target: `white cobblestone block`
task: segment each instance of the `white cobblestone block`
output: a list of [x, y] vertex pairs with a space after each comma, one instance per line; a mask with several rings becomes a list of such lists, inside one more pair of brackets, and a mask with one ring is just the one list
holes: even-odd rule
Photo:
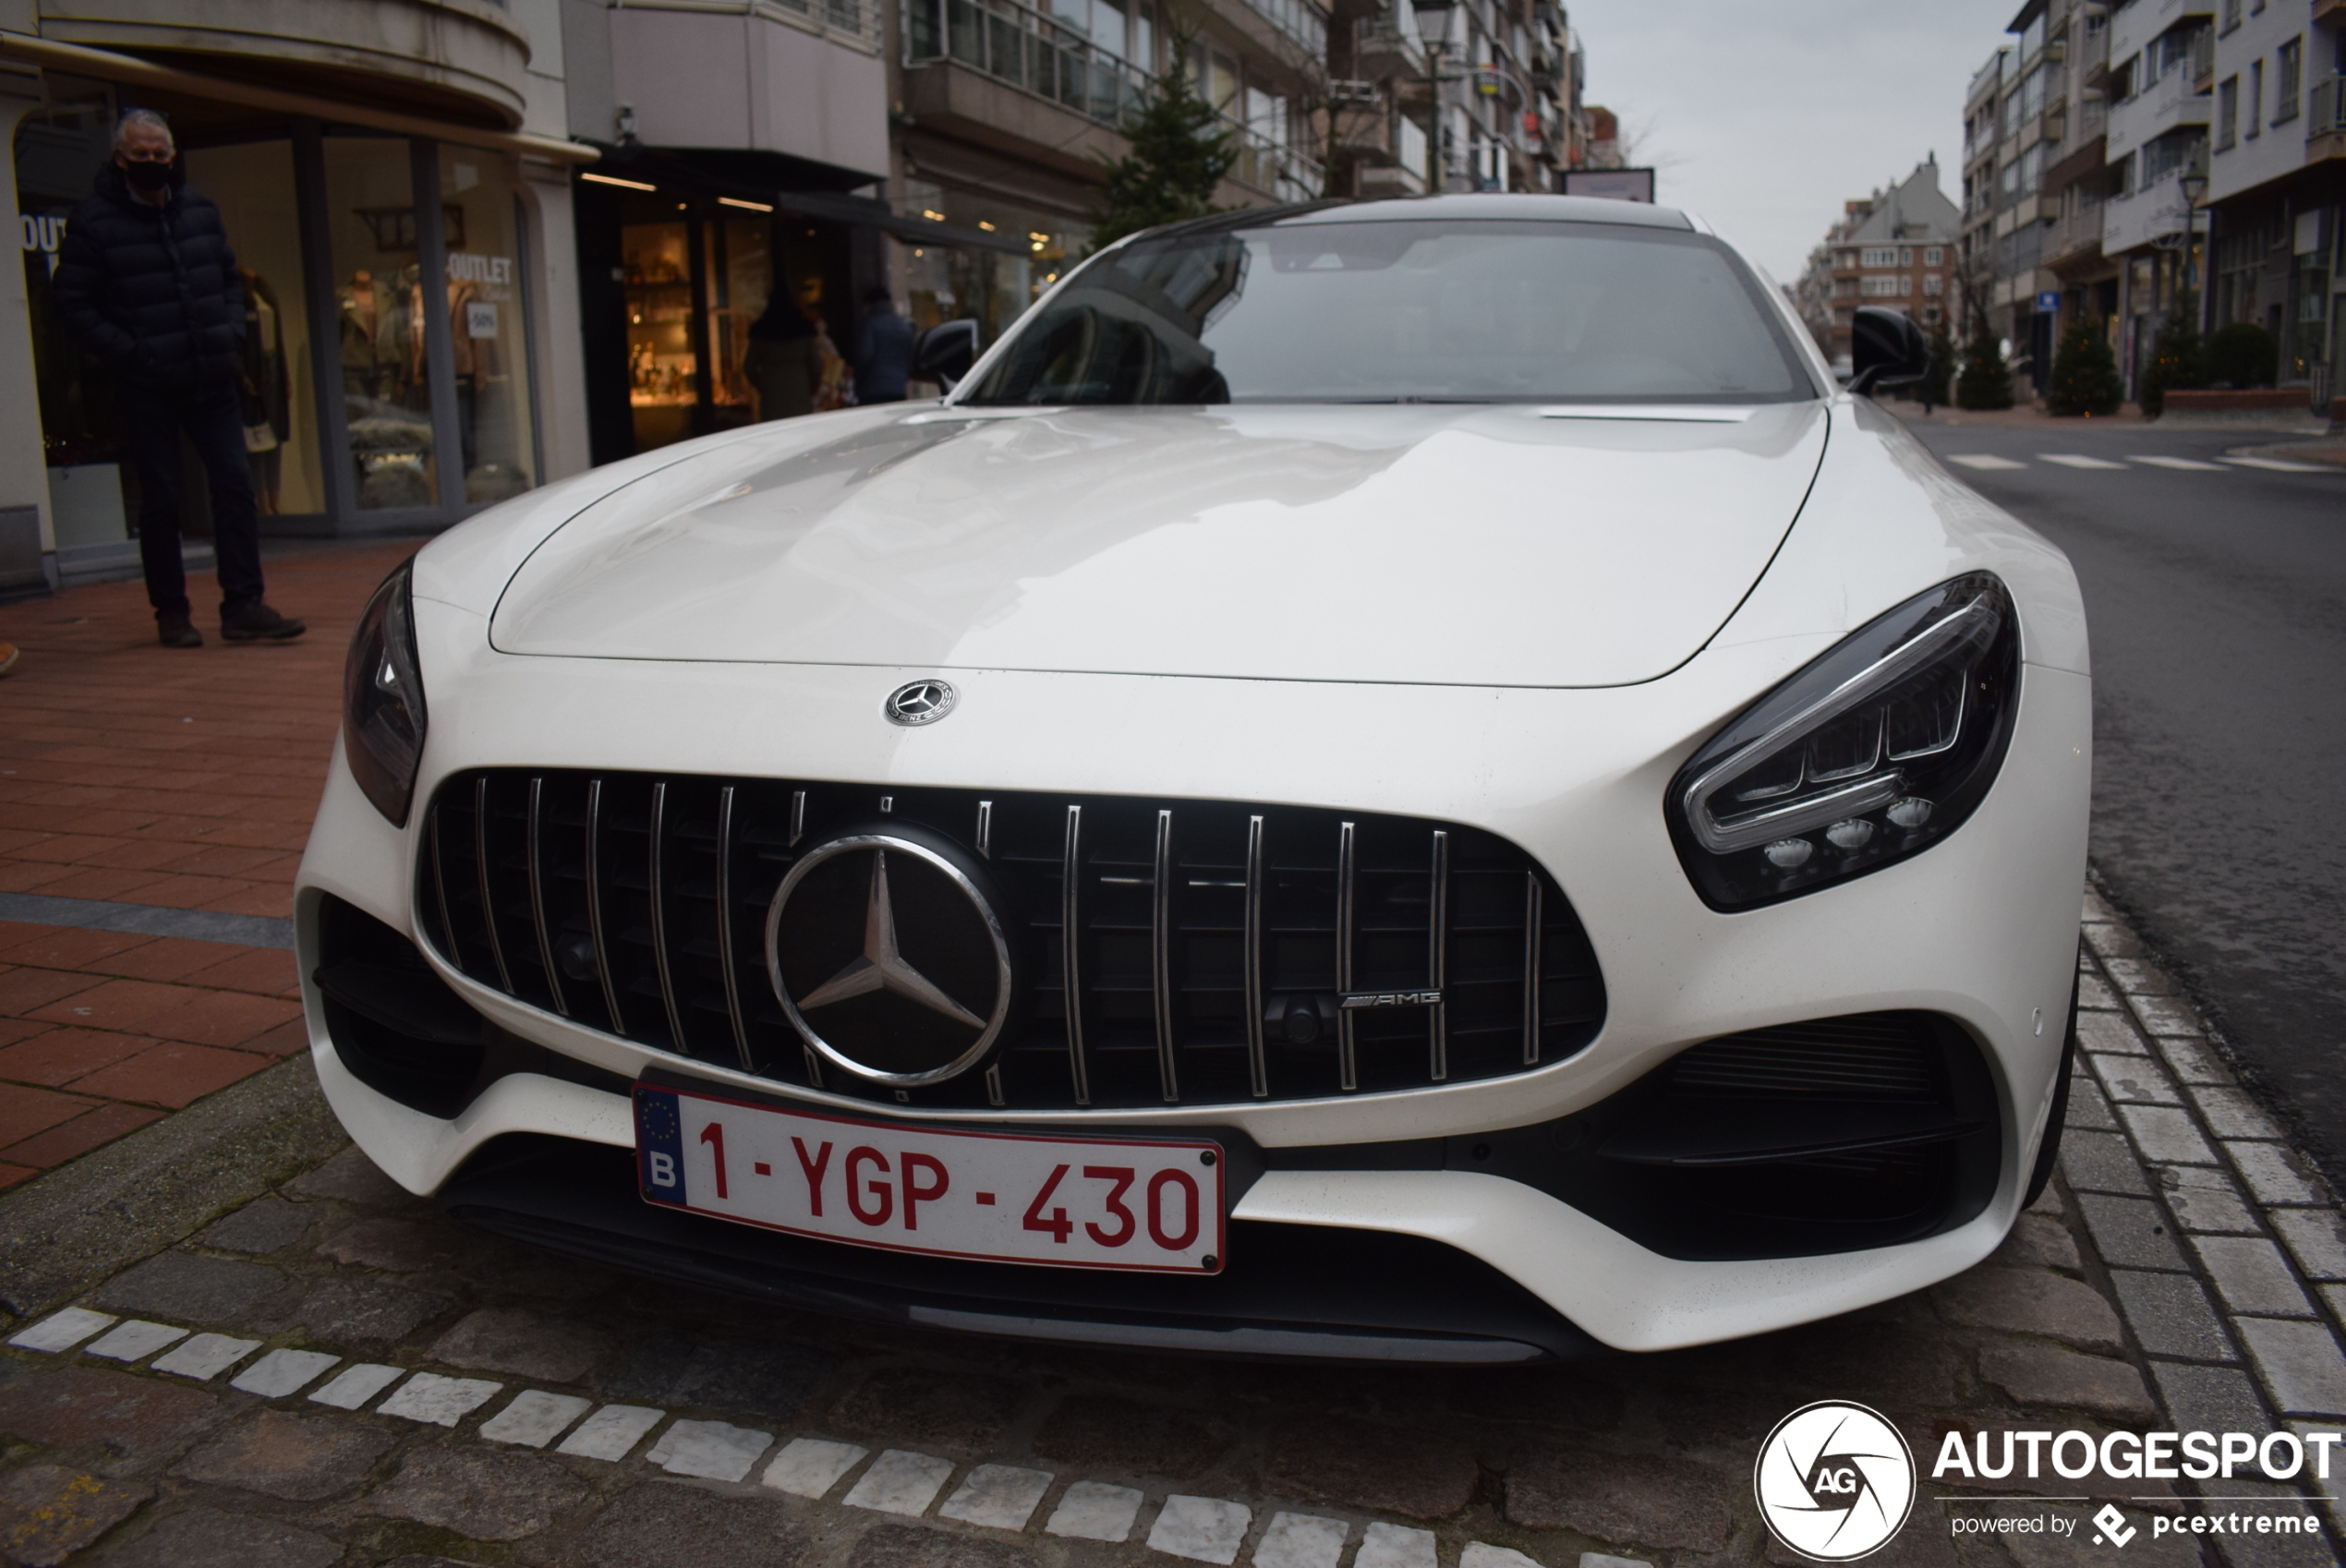
[[170, 1325], [139, 1320], [131, 1320], [121, 1323], [84, 1347], [84, 1354], [125, 1361], [136, 1361], [187, 1336], [189, 1331]]
[[[1048, 1535], [1116, 1543], [1127, 1540], [1144, 1496], [1138, 1490], [1104, 1483], [1084, 1481], [1070, 1486], [1044, 1528]], [[1425, 1568], [1432, 1568], [1430, 1557]]]
[[2081, 1011], [2078, 1023], [2079, 1045], [2086, 1054], [2146, 1055], [2149, 1049], [2143, 1038], [2137, 1034], [2125, 1016], [2119, 1013], [2089, 1013]]
[[151, 1363], [149, 1369], [206, 1381], [230, 1368], [260, 1346], [260, 1341], [209, 1333], [193, 1335]]
[[2324, 1201], [2323, 1196], [2292, 1152], [2277, 1143], [2225, 1140], [2224, 1152], [2248, 1185], [2257, 1201], [2267, 1204], [2307, 1204]]
[[868, 1453], [869, 1450], [855, 1444], [800, 1437], [784, 1445], [761, 1477], [762, 1486], [816, 1500], [826, 1495], [836, 1483]]
[[267, 1398], [282, 1397], [298, 1391], [336, 1363], [339, 1357], [330, 1353], [285, 1349], [271, 1351], [230, 1381], [231, 1388]]
[[556, 1453], [608, 1462], [623, 1460], [642, 1438], [663, 1418], [665, 1412], [659, 1408], [622, 1405], [606, 1405], [589, 1417], [557, 1445]]
[[883, 1451], [843, 1500], [849, 1506], [914, 1517], [925, 1512], [955, 1467], [950, 1460], [910, 1451], [892, 1449]]
[[2166, 1201], [2183, 1231], [2205, 1234], [2258, 1234], [2263, 1228], [2255, 1212], [2233, 1191], [2219, 1171], [2201, 1167], [2167, 1167], [2168, 1171], [2193, 1170], [2218, 1179], [2203, 1187], [2198, 1184], [2175, 1186], [2165, 1192]]
[[1651, 1564], [1642, 1560], [1633, 1560], [1607, 1554], [1593, 1552], [1583, 1552], [1578, 1561], [1578, 1568], [1651, 1568]]
[[1350, 1527], [1346, 1521], [1319, 1516], [1282, 1512], [1274, 1516], [1252, 1555], [1257, 1568], [1336, 1568]]
[[2181, 1093], [2153, 1059], [2147, 1056], [2124, 1056], [2094, 1054], [2087, 1058], [2105, 1087], [2111, 1101], [2120, 1104], [2181, 1105]]
[[2216, 1155], [2185, 1112], [2178, 1108], [2150, 1105], [2125, 1105], [2119, 1108], [2120, 1115], [2145, 1159], [2155, 1164], [2215, 1164]]
[[362, 1363], [347, 1368], [308, 1396], [310, 1401], [343, 1409], [358, 1409], [403, 1375], [405, 1369], [395, 1366]]
[[742, 1480], [773, 1441], [771, 1434], [719, 1421], [680, 1420], [671, 1425], [645, 1457], [672, 1474], [732, 1482]]
[[2275, 1405], [2286, 1415], [2346, 1416], [2346, 1360], [2327, 1325], [2245, 1317], [2234, 1320], [2236, 1327]]
[[[975, 1525], [1012, 1531], [1022, 1530], [1054, 1479], [1050, 1472], [1001, 1465], [984, 1465], [973, 1468], [939, 1510], [940, 1516]], [[1332, 1558], [1326, 1568], [1335, 1568]]]
[[1361, 1545], [1355, 1556], [1354, 1568], [1437, 1568], [1437, 1539], [1433, 1532], [1375, 1522], [1367, 1526]]
[[2162, 1036], [2154, 1041], [2157, 1051], [2178, 1080], [2186, 1084], [2204, 1085], [2231, 1085], [2235, 1080], [2206, 1042], [2173, 1036]]
[[2305, 1273], [2314, 1280], [2346, 1281], [2346, 1217], [2331, 1209], [2276, 1210], [2268, 1216]]
[[2264, 1237], [2195, 1236], [2191, 1240], [2230, 1311], [2276, 1317], [2311, 1317], [2312, 1309], [2275, 1244]]
[[2081, 1013], [2116, 1010], [2122, 1006], [2117, 995], [2097, 973], [2083, 972], [2078, 977], [2078, 1003]]
[[1517, 1550], [1478, 1542], [1469, 1542], [1461, 1550], [1458, 1568], [1542, 1568], [1538, 1562]]
[[2198, 1037], [2204, 1034], [2204, 1025], [2195, 1009], [2179, 996], [2151, 993], [2129, 994], [2127, 999], [2146, 1031], [2154, 1035], [2175, 1035]]
[[2195, 1086], [2190, 1092], [2208, 1125], [2219, 1139], [2279, 1140], [2282, 1135], [2272, 1119], [2238, 1087]]
[[428, 1372], [417, 1372], [377, 1408], [379, 1414], [400, 1417], [421, 1423], [453, 1428], [464, 1417], [493, 1397], [503, 1385], [490, 1380], [451, 1378]]
[[538, 1390], [526, 1390], [480, 1427], [479, 1435], [486, 1441], [541, 1449], [591, 1408], [593, 1402], [586, 1398]]
[[6, 1342], [9, 1345], [51, 1354], [67, 1351], [118, 1321], [115, 1316], [79, 1308], [67, 1308], [17, 1333]]
[[1150, 1532], [1147, 1545], [1155, 1550], [1197, 1562], [1224, 1565], [1233, 1563], [1252, 1523], [1252, 1511], [1240, 1503], [1177, 1494], [1167, 1499]]
[[[2171, 979], [2148, 960], [2103, 953], [2102, 959], [2103, 969], [2116, 986], [2131, 999], [2138, 995], [2171, 995], [2176, 994], [2176, 988]], [[2122, 945], [2126, 938], [2121, 934], [2114, 938], [2114, 944]]]

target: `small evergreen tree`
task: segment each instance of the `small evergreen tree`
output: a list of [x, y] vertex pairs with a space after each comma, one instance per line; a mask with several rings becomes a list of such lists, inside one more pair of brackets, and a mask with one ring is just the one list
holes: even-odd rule
[[1965, 353], [1965, 362], [1955, 385], [1955, 405], [1967, 410], [2009, 409], [2013, 404], [2012, 375], [2000, 342], [1983, 316], [1976, 320], [1974, 330]]
[[2099, 320], [2081, 315], [2063, 334], [2055, 356], [2048, 396], [2048, 409], [2055, 416], [2106, 416], [2117, 413], [2123, 403], [2122, 388], [2114, 356]]
[[2271, 333], [2256, 323], [2241, 321], [2220, 327], [2207, 339], [2206, 366], [2208, 383], [2243, 389], [2274, 385], [2279, 368], [2278, 346]]
[[1953, 343], [1946, 323], [1943, 320], [1933, 327], [1929, 339], [1930, 370], [1919, 386], [1920, 398], [1928, 407], [1943, 406], [1949, 402], [1956, 356]]
[[2167, 391], [2206, 387], [2207, 379], [2204, 344], [2196, 324], [2197, 313], [2195, 296], [2187, 293], [2180, 293], [2154, 341], [2147, 364], [2144, 366], [2139, 380], [2138, 400], [2144, 416], [2155, 418], [2161, 414]]
[[1213, 106], [1196, 93], [1191, 78], [1190, 39], [1176, 33], [1168, 39], [1172, 67], [1161, 77], [1123, 128], [1131, 149], [1128, 156], [1106, 162], [1106, 184], [1091, 209], [1091, 253], [1128, 235], [1155, 225], [1209, 215], [1217, 211], [1211, 199], [1222, 178], [1236, 161], [1237, 149], [1230, 134], [1213, 130], [1218, 116]]

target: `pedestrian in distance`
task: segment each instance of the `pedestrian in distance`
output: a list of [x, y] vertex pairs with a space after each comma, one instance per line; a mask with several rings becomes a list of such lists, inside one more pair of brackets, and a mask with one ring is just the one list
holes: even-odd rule
[[863, 299], [867, 308], [857, 337], [854, 368], [858, 402], [865, 404], [898, 402], [905, 398], [915, 336], [910, 322], [895, 310], [892, 296], [885, 287], [875, 287], [867, 291]]
[[246, 317], [244, 285], [219, 212], [211, 199], [187, 186], [168, 123], [153, 110], [131, 109], [116, 124], [113, 157], [69, 218], [54, 280], [54, 296], [66, 328], [115, 376], [119, 412], [140, 487], [139, 526], [142, 566], [162, 643], [168, 647], [200, 647], [186, 590], [180, 513], [181, 438], [191, 443], [207, 475], [221, 596], [221, 633], [226, 641], [284, 640], [302, 635], [305, 622], [283, 616], [265, 603], [256, 509], [239, 398]]
[[815, 412], [815, 393], [822, 376], [821, 350], [815, 329], [783, 286], [776, 290], [764, 311], [749, 328], [744, 368], [755, 392], [757, 420], [768, 421], [807, 415]]

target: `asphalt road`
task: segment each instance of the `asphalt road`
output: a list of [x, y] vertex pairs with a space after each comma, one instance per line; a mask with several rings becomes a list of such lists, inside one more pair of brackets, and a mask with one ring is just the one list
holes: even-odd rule
[[2069, 424], [2033, 428], [1916, 425], [1916, 433], [1971, 484], [2063, 547], [2079, 573], [2089, 616], [2096, 689], [2094, 862], [2118, 902], [2180, 973], [2236, 1054], [2249, 1079], [2340, 1184], [2346, 1167], [2346, 471], [2274, 472], [2221, 461], [2224, 454], [2288, 437]]

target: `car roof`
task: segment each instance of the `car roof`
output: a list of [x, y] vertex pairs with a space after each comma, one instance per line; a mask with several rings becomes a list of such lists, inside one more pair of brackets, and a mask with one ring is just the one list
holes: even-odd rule
[[1594, 198], [1522, 193], [1468, 193], [1354, 200], [1338, 199], [1240, 210], [1146, 231], [1155, 236], [1318, 223], [1381, 221], [1478, 220], [1566, 222], [1703, 232], [1705, 226], [1678, 210], [1642, 203]]

